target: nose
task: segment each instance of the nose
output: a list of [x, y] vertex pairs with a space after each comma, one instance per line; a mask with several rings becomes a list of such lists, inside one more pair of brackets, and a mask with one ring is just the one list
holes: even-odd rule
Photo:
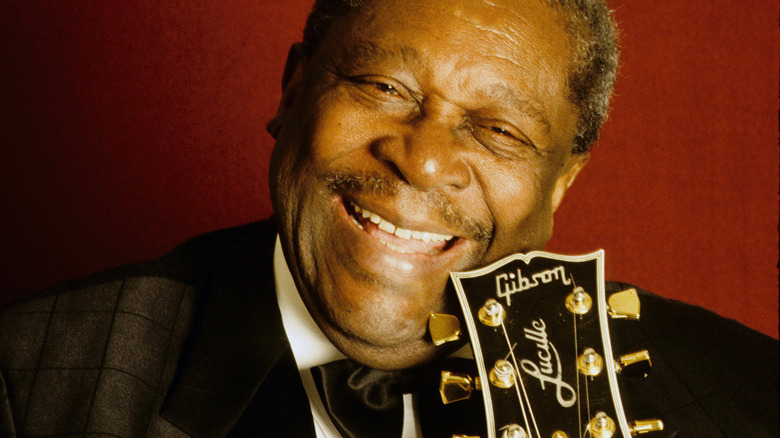
[[465, 155], [465, 146], [458, 140], [456, 130], [445, 122], [423, 118], [399, 127], [395, 132], [377, 140], [372, 146], [372, 152], [379, 160], [388, 164], [404, 181], [421, 190], [427, 191], [447, 187], [461, 189], [468, 187], [471, 181], [471, 173]]

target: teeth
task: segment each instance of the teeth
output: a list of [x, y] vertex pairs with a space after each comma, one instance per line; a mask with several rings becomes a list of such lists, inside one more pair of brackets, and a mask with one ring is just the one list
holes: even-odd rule
[[399, 237], [406, 239], [410, 239], [414, 233], [410, 230], [408, 230], [400, 228], [396, 228], [394, 234]]
[[409, 252], [405, 249], [400, 247], [384, 241], [380, 239], [380, 242], [394, 251], [397, 252], [404, 254], [406, 254]]
[[362, 224], [356, 219], [354, 217], [350, 216], [350, 217], [352, 221], [360, 230], [364, 230], [364, 228]]
[[[373, 223], [377, 225], [379, 229], [404, 239], [413, 239], [423, 241], [427, 243], [448, 241], [454, 238], [452, 235], [443, 235], [434, 233], [404, 229], [396, 226], [375, 213], [369, 211], [354, 204], [352, 204], [354, 211], [359, 214], [365, 219], [369, 219]], [[388, 246], [392, 245], [388, 243], [384, 242]]]

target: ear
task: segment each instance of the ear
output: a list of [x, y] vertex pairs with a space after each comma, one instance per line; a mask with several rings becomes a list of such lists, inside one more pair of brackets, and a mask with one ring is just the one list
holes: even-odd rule
[[555, 184], [552, 197], [552, 211], [555, 212], [560, 205], [566, 192], [573, 183], [579, 173], [585, 166], [589, 159], [589, 153], [585, 152], [581, 153], [574, 153], [569, 156], [562, 172], [559, 176]]
[[289, 50], [282, 77], [282, 94], [276, 115], [267, 123], [266, 129], [273, 138], [277, 138], [282, 127], [284, 117], [291, 108], [302, 83], [304, 75], [304, 67], [307, 59], [303, 45], [300, 43], [294, 43]]

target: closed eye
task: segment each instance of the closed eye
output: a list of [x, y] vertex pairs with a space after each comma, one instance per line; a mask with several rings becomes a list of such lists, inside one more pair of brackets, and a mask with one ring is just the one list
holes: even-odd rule
[[384, 93], [392, 95], [400, 95], [399, 91], [391, 85], [381, 82], [374, 82], [373, 84], [376, 89]]
[[349, 78], [351, 81], [361, 87], [366, 92], [371, 94], [378, 93], [382, 95], [405, 98], [407, 95], [404, 86], [389, 78], [373, 76], [361, 76]]
[[524, 150], [528, 150], [529, 147], [535, 151], [536, 147], [520, 130], [501, 122], [475, 120], [471, 122], [469, 129], [473, 137], [484, 146], [496, 154], [501, 156], [512, 157]]
[[495, 126], [491, 126], [487, 128], [496, 133], [510, 138], [515, 139], [514, 135], [508, 131], [502, 128]]

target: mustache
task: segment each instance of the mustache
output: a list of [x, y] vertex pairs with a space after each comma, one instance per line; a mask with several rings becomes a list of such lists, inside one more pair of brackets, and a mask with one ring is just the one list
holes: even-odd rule
[[492, 238], [492, 227], [470, 217], [459, 210], [448, 196], [439, 190], [425, 191], [416, 190], [396, 178], [391, 178], [378, 174], [355, 171], [330, 172], [322, 176], [329, 189], [336, 193], [349, 194], [368, 194], [374, 196], [394, 196], [403, 191], [412, 190], [418, 198], [420, 204], [439, 214], [445, 223], [459, 231], [465, 237], [475, 240], [488, 241]]

